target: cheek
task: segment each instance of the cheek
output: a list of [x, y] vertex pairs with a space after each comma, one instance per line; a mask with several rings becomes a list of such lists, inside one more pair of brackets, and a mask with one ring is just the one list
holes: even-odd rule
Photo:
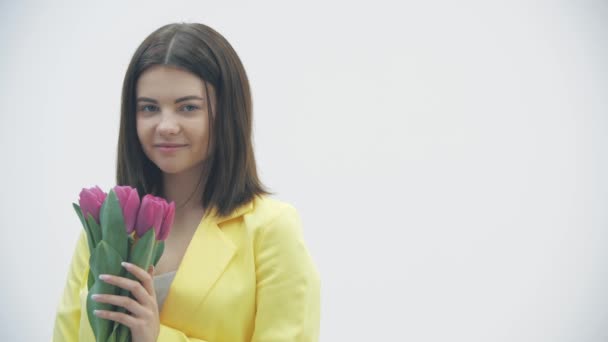
[[208, 144], [210, 144], [211, 143], [208, 131], [205, 129], [203, 130], [201, 130], [196, 133], [197, 138], [197, 142], [198, 146], [200, 146], [201, 149], [206, 149]]
[[197, 120], [187, 123], [187, 127], [189, 127], [189, 134], [193, 142], [200, 148], [205, 148], [208, 143], [209, 138], [208, 123], [206, 118], [201, 118]]
[[149, 127], [150, 125], [144, 121], [138, 120], [137, 119], [136, 125], [136, 129], [137, 135], [140, 141], [141, 142], [145, 142], [147, 139], [147, 135], [149, 135], [150, 128]]

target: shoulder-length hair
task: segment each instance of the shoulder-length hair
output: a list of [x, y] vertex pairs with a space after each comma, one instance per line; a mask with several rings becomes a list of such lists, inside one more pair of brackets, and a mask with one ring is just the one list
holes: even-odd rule
[[211, 149], [206, 162], [207, 167], [201, 177], [206, 177], [201, 203], [205, 209], [215, 209], [218, 215], [226, 216], [235, 209], [253, 199], [256, 195], [270, 194], [258, 178], [252, 143], [252, 104], [249, 82], [243, 65], [235, 51], [225, 38], [213, 29], [200, 23], [175, 23], [163, 26], [152, 33], [138, 47], [131, 60], [123, 82], [120, 127], [118, 142], [117, 167], [117, 185], [130, 185], [137, 189], [140, 195], [149, 194], [163, 196], [163, 180], [161, 171], [144, 153], [136, 131], [136, 83], [141, 74], [148, 68], [155, 65], [173, 66], [189, 71], [215, 87], [217, 101], [215, 115], [211, 115], [210, 100], [207, 103], [211, 130], [209, 136]]

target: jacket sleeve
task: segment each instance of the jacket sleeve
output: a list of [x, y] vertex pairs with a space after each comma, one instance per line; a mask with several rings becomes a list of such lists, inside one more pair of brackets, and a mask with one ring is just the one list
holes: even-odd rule
[[89, 253], [85, 231], [81, 230], [71, 261], [68, 272], [67, 279], [62, 296], [58, 305], [54, 325], [53, 338], [52, 342], [78, 342], [80, 323], [80, 316], [81, 316], [79, 292], [85, 275], [85, 270], [88, 265]]
[[318, 341], [320, 320], [320, 277], [311, 257], [305, 245], [301, 230], [301, 221], [296, 209], [289, 205], [268, 225], [261, 228], [256, 243], [256, 249], [257, 305], [254, 331], [252, 342], [290, 341], [307, 342]]

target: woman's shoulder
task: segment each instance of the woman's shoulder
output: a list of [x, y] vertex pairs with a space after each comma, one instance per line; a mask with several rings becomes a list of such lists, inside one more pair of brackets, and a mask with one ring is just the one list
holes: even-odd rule
[[255, 225], [265, 226], [278, 221], [299, 221], [299, 215], [297, 210], [294, 205], [289, 202], [267, 195], [260, 195], [255, 197], [251, 202], [251, 210], [247, 213], [245, 215], [248, 222]]

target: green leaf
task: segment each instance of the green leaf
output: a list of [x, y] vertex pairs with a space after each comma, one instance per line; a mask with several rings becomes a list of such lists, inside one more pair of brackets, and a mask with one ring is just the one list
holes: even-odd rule
[[[128, 254], [130, 258], [132, 247], [133, 246], [135, 241], [132, 235], [128, 235], [128, 249], [129, 253]], [[122, 296], [134, 298], [134, 296], [130, 295], [130, 291], [125, 289], [121, 288], [118, 295]], [[129, 272], [125, 269], [123, 267], [124, 276], [123, 274], [124, 277], [129, 279], [136, 280], [136, 278]], [[116, 311], [121, 313], [125, 313], [128, 311], [123, 307], [117, 307]], [[124, 338], [120, 331], [118, 337], [119, 338]]]
[[108, 194], [101, 207], [100, 215], [102, 238], [117, 251], [123, 260], [127, 260], [128, 256], [128, 237], [121, 207], [118, 199], [113, 189]]
[[122, 269], [121, 262], [123, 261], [120, 256], [109, 244], [102, 240], [95, 249], [90, 260], [91, 271], [94, 275], [95, 280], [87, 296], [87, 300], [86, 305], [88, 318], [96, 337], [96, 341], [107, 341], [113, 327], [113, 321], [100, 318], [93, 314], [93, 310], [102, 310], [115, 311], [115, 306], [111, 304], [98, 302], [91, 299], [92, 294], [110, 294], [114, 295], [118, 294], [120, 288], [98, 279], [99, 274], [105, 274], [120, 275]]
[[93, 274], [89, 268], [88, 275], [87, 284], [87, 288], [90, 290], [93, 285], [95, 281], [95, 278]]
[[[147, 271], [148, 268], [152, 260], [154, 249], [155, 237], [155, 233], [153, 229], [151, 229], [146, 233], [135, 243], [131, 252], [129, 262]], [[130, 291], [121, 288], [119, 295], [134, 298]], [[138, 278], [130, 272], [126, 272], [125, 277], [139, 282]], [[120, 306], [117, 311], [120, 312], [125, 312], [127, 310]]]
[[103, 239], [98, 245], [95, 250], [94, 254], [92, 254], [90, 262], [90, 266], [96, 279], [101, 274], [110, 274], [120, 276], [124, 269], [121, 264], [120, 264], [123, 260], [115, 249], [111, 246]]
[[117, 322], [113, 322], [114, 324], [112, 330], [112, 331], [106, 342], [113, 342], [118, 341], [119, 331], [121, 324]]
[[91, 234], [94, 246], [98, 246], [97, 245], [102, 239], [102, 234], [101, 229], [99, 225], [93, 216], [89, 213], [87, 217], [87, 225]]
[[131, 337], [130, 328], [121, 324], [120, 325], [118, 329], [116, 342], [131, 342]]
[[165, 245], [164, 241], [157, 241], [155, 248], [155, 254], [153, 264], [156, 266], [158, 263], [160, 259], [163, 254], [164, 250], [164, 245]]
[[89, 227], [84, 217], [81, 209], [77, 204], [73, 203], [72, 203], [75, 211], [80, 220], [83, 227], [87, 236], [88, 245], [89, 247], [89, 251], [92, 251], [95, 245], [96, 245]]
[[105, 303], [100, 303], [92, 300], [91, 295], [98, 293], [110, 293], [111, 291], [109, 288], [113, 286], [98, 279], [91, 288], [89, 293], [87, 296], [86, 304], [88, 319], [97, 341], [106, 341], [112, 327], [112, 322], [114, 321], [104, 319], [96, 316], [93, 312], [95, 310], [106, 310], [113, 311], [113, 305]]
[[96, 251], [96, 247], [94, 247], [90, 254], [89, 259], [89, 267], [87, 285], [89, 291], [90, 291], [96, 279], [96, 277], [93, 273], [91, 266], [95, 263]]
[[147, 271], [152, 261], [154, 253], [154, 247], [156, 239], [154, 229], [150, 229], [134, 244], [132, 252], [130, 256], [130, 262], [134, 264]]
[[[131, 253], [131, 252], [133, 248], [133, 246], [135, 242], [134, 238], [130, 235], [129, 234], [128, 243], [129, 258]], [[127, 261], [129, 259], [128, 257]]]

